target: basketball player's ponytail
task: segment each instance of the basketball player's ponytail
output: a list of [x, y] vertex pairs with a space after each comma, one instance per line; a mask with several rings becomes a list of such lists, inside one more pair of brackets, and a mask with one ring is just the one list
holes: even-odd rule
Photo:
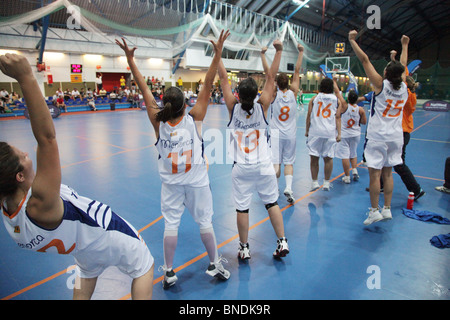
[[248, 101], [241, 99], [240, 100], [241, 104], [241, 108], [245, 111], [246, 111], [248, 115], [252, 115], [253, 111], [253, 104], [254, 106], [253, 100], [249, 101]]
[[164, 105], [163, 109], [156, 114], [156, 120], [164, 123], [170, 120], [178, 118], [184, 114], [184, 109], [185, 104], [184, 95], [182, 91], [177, 87], [172, 87], [167, 89], [163, 97], [162, 101]]
[[168, 102], [164, 105], [163, 109], [156, 114], [156, 120], [160, 122], [162, 122], [161, 121], [165, 123], [166, 122], [172, 118], [172, 104], [169, 102]]
[[0, 142], [0, 200], [3, 201], [6, 197], [11, 196], [15, 193], [17, 189], [19, 184], [16, 178], [16, 174], [24, 169], [20, 162], [19, 157], [15, 153], [11, 146], [5, 142]]
[[245, 79], [240, 83], [238, 88], [239, 94], [239, 100], [241, 104], [241, 108], [245, 111], [246, 111], [248, 115], [252, 115], [253, 111], [253, 107], [254, 101], [258, 93], [258, 86], [256, 82], [253, 78], [249, 77], [249, 78]]
[[385, 77], [392, 85], [394, 89], [395, 90], [399, 90], [403, 81], [402, 76], [405, 70], [405, 67], [398, 61], [391, 61], [387, 66], [385, 72]]

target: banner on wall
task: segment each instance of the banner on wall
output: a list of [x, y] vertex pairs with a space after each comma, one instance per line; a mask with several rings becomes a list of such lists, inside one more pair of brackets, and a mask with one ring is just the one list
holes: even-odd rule
[[449, 103], [445, 101], [431, 100], [432, 101], [428, 101], [423, 104], [423, 109], [427, 111], [431, 111], [448, 112], [450, 109], [450, 103]]
[[70, 75], [71, 83], [82, 83], [82, 78], [81, 74], [72, 74]]

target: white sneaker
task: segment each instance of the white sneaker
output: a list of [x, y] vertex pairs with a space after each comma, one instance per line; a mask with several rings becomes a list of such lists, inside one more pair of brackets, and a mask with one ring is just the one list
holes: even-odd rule
[[320, 188], [320, 186], [318, 182], [319, 181], [313, 181], [311, 187], [310, 191], [314, 191]]
[[350, 184], [351, 182], [350, 176], [345, 176], [342, 178], [342, 182], [344, 182], [346, 184]]
[[226, 259], [221, 256], [217, 262], [215, 263], [210, 263], [210, 264], [206, 272], [206, 274], [207, 274], [213, 277], [216, 277], [222, 280], [228, 280], [230, 276], [230, 272], [224, 268], [221, 262], [222, 261], [226, 263], [229, 263]]
[[244, 244], [240, 242], [239, 241], [238, 257], [242, 260], [247, 260], [251, 258], [249, 249], [249, 245], [248, 243]]
[[295, 198], [293, 196], [293, 191], [289, 189], [286, 188], [284, 191], [284, 195], [286, 196], [287, 200], [289, 203], [293, 203], [295, 202]]
[[392, 219], [392, 214], [390, 208], [391, 207], [383, 207], [383, 208], [380, 213], [382, 215], [383, 219], [388, 220]]
[[175, 284], [178, 279], [175, 273], [172, 268], [168, 269], [164, 266], [160, 266], [158, 269], [158, 271], [164, 271], [164, 277], [162, 282], [164, 290], [165, 289], [167, 289]]
[[332, 184], [327, 180], [325, 180], [323, 184], [322, 190], [324, 191], [328, 191], [332, 188]]
[[369, 208], [369, 212], [367, 212], [368, 217], [367, 218], [363, 223], [365, 224], [363, 225], [369, 225], [375, 222], [377, 222], [381, 220], [383, 220], [383, 216], [381, 214], [378, 209], [377, 209], [373, 211], [372, 208]]
[[359, 175], [356, 169], [354, 170], [353, 170], [352, 174], [354, 182], [355, 181], [359, 181]]
[[277, 240], [277, 247], [273, 254], [273, 257], [276, 258], [284, 257], [289, 253], [289, 249], [287, 241], [288, 240], [284, 237]]

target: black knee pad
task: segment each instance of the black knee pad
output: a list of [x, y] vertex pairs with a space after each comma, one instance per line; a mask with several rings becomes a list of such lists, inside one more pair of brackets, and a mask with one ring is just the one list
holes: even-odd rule
[[274, 203], [270, 203], [265, 205], [266, 210], [269, 210], [271, 207], [279, 205], [278, 204], [276, 200]]
[[243, 210], [236, 209], [237, 212], [240, 213], [247, 213], [248, 214], [249, 213], [249, 209]]

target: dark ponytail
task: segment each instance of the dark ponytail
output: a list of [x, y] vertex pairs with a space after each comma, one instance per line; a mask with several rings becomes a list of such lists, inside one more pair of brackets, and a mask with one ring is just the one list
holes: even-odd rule
[[19, 183], [16, 179], [16, 174], [24, 169], [20, 163], [20, 159], [9, 144], [5, 142], [0, 142], [0, 200], [2, 200], [9, 196], [13, 195], [16, 191]]
[[180, 88], [175, 87], [171, 87], [165, 91], [162, 101], [164, 105], [163, 109], [156, 114], [156, 120], [164, 123], [170, 120], [178, 118], [184, 114], [184, 106], [185, 104], [184, 95]]
[[254, 101], [258, 93], [258, 86], [256, 82], [253, 78], [249, 77], [249, 78], [245, 79], [240, 83], [238, 88], [239, 92], [239, 99], [241, 104], [241, 108], [245, 111], [246, 111], [248, 115], [252, 115], [253, 113], [253, 109]]
[[402, 76], [405, 70], [405, 68], [399, 61], [395, 61], [395, 60], [390, 62], [387, 66], [385, 70], [385, 77], [392, 85], [394, 89], [395, 90], [399, 90], [403, 81]]
[[245, 111], [246, 111], [248, 115], [252, 115], [253, 113], [253, 108], [254, 102], [253, 100], [249, 101], [246, 101], [242, 99], [240, 99], [241, 104], [241, 108]]

